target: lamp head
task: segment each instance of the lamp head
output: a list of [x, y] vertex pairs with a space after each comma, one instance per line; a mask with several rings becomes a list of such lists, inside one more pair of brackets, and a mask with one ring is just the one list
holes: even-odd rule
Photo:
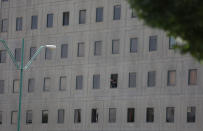
[[46, 48], [55, 49], [56, 47], [56, 45], [45, 45]]

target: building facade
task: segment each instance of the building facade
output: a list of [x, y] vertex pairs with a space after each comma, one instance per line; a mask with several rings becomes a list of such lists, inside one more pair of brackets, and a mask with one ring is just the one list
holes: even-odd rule
[[[173, 38], [167, 36], [165, 32], [145, 26], [142, 21], [138, 20], [135, 12], [131, 10], [128, 4], [125, 0], [1, 0], [0, 18], [1, 24], [0, 38], [6, 40], [9, 47], [14, 53], [16, 61], [20, 62], [22, 37], [25, 39], [25, 56], [24, 60], [27, 62], [41, 45], [49, 44], [53, 44], [57, 46], [56, 50], [44, 49], [34, 61], [30, 68], [24, 72], [21, 121], [21, 131], [203, 131], [203, 66], [201, 65], [188, 55], [181, 56], [178, 51], [174, 51], [172, 47], [175, 43]], [[17, 131], [18, 94], [19, 96], [19, 74], [2, 45], [0, 45], [0, 131]]]

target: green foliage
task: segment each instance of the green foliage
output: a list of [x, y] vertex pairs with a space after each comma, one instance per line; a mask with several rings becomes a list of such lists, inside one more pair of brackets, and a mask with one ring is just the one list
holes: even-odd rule
[[185, 41], [185, 45], [179, 45], [178, 47], [181, 51], [183, 53], [189, 53], [195, 58], [200, 61], [203, 60], [203, 0], [128, 0], [132, 8], [135, 9], [139, 18], [144, 20], [146, 25], [148, 25], [154, 28], [157, 28], [162, 29], [168, 33], [168, 35], [174, 36], [175, 37], [179, 37]]

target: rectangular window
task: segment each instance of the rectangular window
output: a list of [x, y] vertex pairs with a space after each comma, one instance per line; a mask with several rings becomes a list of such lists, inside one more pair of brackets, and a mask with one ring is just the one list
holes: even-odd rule
[[19, 80], [15, 79], [17, 80], [13, 80], [13, 93], [19, 93]]
[[30, 78], [29, 80], [28, 78], [28, 91], [29, 93], [34, 92], [35, 83], [35, 79], [34, 78]]
[[17, 17], [16, 20], [16, 31], [22, 31], [23, 19], [22, 17]]
[[100, 7], [96, 8], [96, 22], [102, 22], [103, 20], [103, 7]]
[[74, 123], [81, 123], [81, 109], [75, 109], [74, 112]]
[[42, 122], [43, 124], [47, 124], [48, 122], [48, 110], [42, 110]]
[[121, 16], [121, 5], [115, 5], [114, 7], [114, 11], [113, 20], [120, 20]]
[[80, 10], [79, 13], [79, 24], [85, 24], [86, 22], [86, 10]]
[[173, 49], [174, 47], [175, 44], [176, 46], [176, 39], [175, 38], [171, 36], [170, 38], [169, 36], [169, 49]]
[[26, 113], [26, 124], [31, 124], [32, 122], [32, 110], [27, 110]]
[[190, 69], [188, 75], [189, 73], [188, 80], [188, 85], [196, 85], [197, 83], [197, 69]]
[[67, 77], [66, 76], [62, 76], [60, 77], [59, 90], [61, 91], [65, 91], [67, 86]]
[[11, 124], [17, 124], [18, 112], [16, 111], [12, 111], [11, 114]]
[[47, 26], [48, 28], [53, 27], [53, 16], [55, 15], [51, 14], [47, 14]]
[[[37, 50], [37, 48], [35, 47], [30, 47], [30, 59], [33, 57]], [[35, 57], [34, 61], [36, 59]]]
[[82, 89], [83, 87], [83, 76], [81, 75], [77, 76], [76, 77], [76, 89]]
[[7, 32], [8, 30], [8, 19], [2, 19], [1, 28], [1, 32]]
[[110, 88], [117, 88], [118, 82], [118, 74], [111, 74]]
[[0, 126], [3, 122], [3, 113], [4, 112], [0, 111]]
[[102, 46], [102, 41], [95, 41], [94, 46], [94, 56], [101, 56]]
[[100, 75], [99, 74], [95, 74], [94, 76], [93, 74], [93, 89], [99, 89], [100, 87]]
[[35, 15], [31, 17], [31, 29], [37, 29], [38, 27], [38, 16]]
[[137, 52], [138, 44], [138, 39], [136, 38], [130, 38], [130, 53], [136, 53]]
[[51, 60], [52, 58], [52, 50], [49, 48], [45, 48], [45, 60]]
[[136, 10], [134, 9], [130, 10], [132, 11], [131, 14], [131, 18], [136, 18], [137, 16]]
[[0, 80], [0, 94], [3, 94], [4, 92], [4, 80]]
[[135, 120], [135, 108], [128, 108], [127, 111], [127, 122], [134, 122]]
[[68, 44], [62, 44], [61, 47], [61, 58], [67, 58], [68, 56]]
[[15, 51], [15, 60], [18, 62], [22, 61], [21, 60], [21, 48], [16, 48]]
[[136, 72], [130, 72], [129, 75], [129, 88], [133, 88], [136, 87]]
[[58, 112], [58, 123], [64, 123], [64, 120], [65, 116], [64, 118], [65, 113], [64, 109], [59, 109]]
[[69, 24], [69, 12], [63, 12], [63, 26], [68, 26]]
[[0, 63], [6, 63], [6, 52], [7, 54], [6, 50], [0, 50]]
[[157, 36], [150, 36], [149, 39], [149, 51], [156, 51], [157, 49]]
[[94, 108], [92, 109], [91, 118], [91, 122], [94, 123], [98, 123], [98, 112], [96, 108]]
[[116, 121], [116, 108], [109, 108], [109, 123], [115, 123]]
[[112, 40], [112, 54], [119, 54], [120, 40]]
[[51, 80], [49, 77], [45, 77], [44, 80], [43, 91], [45, 92], [50, 90], [51, 84], [50, 86], [51, 82], [50, 84]]
[[196, 118], [196, 107], [192, 106], [188, 107], [187, 108], [187, 122], [190, 123], [194, 123]]
[[167, 85], [170, 86], [175, 86], [176, 84], [176, 71], [174, 70], [169, 70], [168, 73]]
[[156, 71], [152, 71], [148, 72], [148, 87], [152, 87], [156, 86]]
[[85, 43], [84, 42], [80, 42], [79, 44], [78, 42], [78, 49], [77, 53], [78, 51], [77, 56], [80, 57], [84, 57], [85, 55]]
[[147, 108], [146, 115], [146, 122], [154, 122], [154, 108]]
[[167, 107], [166, 110], [166, 122], [169, 123], [173, 123], [174, 121], [175, 108], [173, 107]]
[[2, 0], [2, 2], [8, 2], [8, 0]]

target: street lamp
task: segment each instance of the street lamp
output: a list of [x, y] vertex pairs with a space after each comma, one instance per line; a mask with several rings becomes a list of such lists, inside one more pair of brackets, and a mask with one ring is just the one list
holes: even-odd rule
[[0, 39], [0, 41], [3, 45], [8, 53], [11, 59], [15, 66], [16, 66], [17, 70], [20, 70], [20, 84], [19, 99], [19, 105], [18, 116], [18, 120], [17, 131], [20, 131], [21, 115], [21, 106], [22, 92], [22, 88], [23, 74], [23, 70], [24, 70], [28, 69], [31, 64], [33, 61], [37, 56], [43, 48], [47, 48], [54, 49], [56, 48], [56, 45], [48, 45], [40, 46], [39, 48], [29, 61], [27, 63], [25, 66], [23, 65], [24, 49], [24, 39], [22, 39], [21, 57], [21, 64], [19, 65], [16, 61], [14, 56], [11, 50], [9, 49], [7, 44], [5, 40]]

